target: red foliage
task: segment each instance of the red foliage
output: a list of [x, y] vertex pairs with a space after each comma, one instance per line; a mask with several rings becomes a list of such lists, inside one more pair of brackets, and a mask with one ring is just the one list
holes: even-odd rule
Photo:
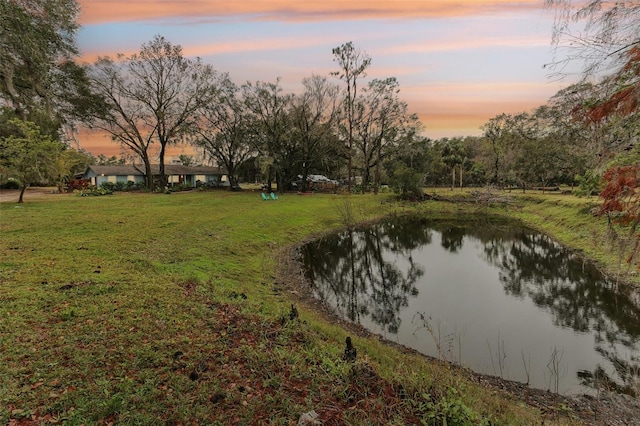
[[68, 182], [68, 183], [67, 187], [69, 191], [85, 189], [89, 187], [90, 185], [90, 180], [84, 179], [73, 179]]
[[626, 225], [633, 223], [637, 223], [640, 219], [640, 165], [628, 166], [614, 167], [607, 170], [603, 177], [607, 183], [600, 196], [604, 201], [600, 210], [600, 214], [610, 214], [615, 213], [616, 222]]
[[605, 118], [615, 114], [626, 116], [636, 113], [639, 109], [640, 91], [640, 47], [634, 46], [626, 53], [628, 60], [624, 65], [614, 76], [614, 81], [623, 82], [622, 87], [599, 104], [591, 107], [587, 115], [591, 122], [600, 122]]
[[[606, 171], [603, 177], [607, 183], [599, 196], [604, 200], [599, 212], [602, 215], [606, 215], [613, 221], [622, 225], [629, 225], [633, 236], [640, 223], [640, 163], [639, 165], [629, 166], [613, 167]], [[640, 232], [632, 240], [632, 250], [627, 260], [631, 263], [636, 258], [640, 247]], [[640, 267], [640, 260], [637, 265]]]

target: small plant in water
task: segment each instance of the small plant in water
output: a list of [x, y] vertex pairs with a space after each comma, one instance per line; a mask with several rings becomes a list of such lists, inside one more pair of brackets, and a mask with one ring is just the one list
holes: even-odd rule
[[431, 317], [426, 317], [425, 313], [417, 312], [414, 316], [412, 320], [413, 323], [418, 323], [416, 328], [412, 334], [417, 337], [416, 334], [420, 329], [426, 329], [434, 341], [439, 359], [447, 361], [452, 361], [452, 357], [451, 354], [453, 349], [454, 335], [450, 333], [447, 334], [441, 322], [438, 322], [435, 329], [431, 322]]
[[526, 383], [528, 386], [530, 382], [531, 364], [531, 357], [530, 353], [527, 359], [525, 359], [525, 355], [523, 351], [521, 351], [521, 355], [526, 376], [527, 380]]
[[487, 343], [491, 359], [492, 366], [495, 376], [499, 375], [500, 378], [504, 378], [505, 368], [506, 368], [505, 363], [507, 355], [506, 354], [504, 341], [501, 341], [499, 332], [498, 335], [498, 346], [495, 354], [496, 362], [498, 366], [498, 370], [496, 370], [496, 366], [494, 362], [494, 356], [490, 342], [487, 339]]
[[562, 365], [563, 354], [564, 352], [557, 349], [555, 346], [552, 351], [550, 359], [547, 364], [547, 368], [550, 374], [549, 381], [549, 389], [555, 393], [559, 393], [559, 387], [561, 379], [565, 377], [567, 373], [567, 367]]

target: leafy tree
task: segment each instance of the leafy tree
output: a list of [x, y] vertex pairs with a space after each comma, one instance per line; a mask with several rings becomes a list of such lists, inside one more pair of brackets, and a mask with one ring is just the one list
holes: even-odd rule
[[449, 140], [447, 137], [430, 142], [427, 147], [427, 152], [428, 160], [426, 171], [425, 184], [433, 185], [434, 187], [442, 185], [449, 181], [450, 175], [450, 170], [444, 162], [443, 159], [443, 150]]
[[442, 160], [451, 170], [452, 175], [451, 190], [453, 190], [456, 184], [456, 168], [459, 168], [459, 175], [460, 187], [462, 187], [462, 181], [463, 167], [465, 160], [465, 153], [460, 139], [456, 138], [445, 144], [442, 151]]
[[5, 154], [0, 164], [3, 170], [3, 174], [10, 178], [15, 179], [20, 185], [19, 203], [23, 202], [24, 193], [31, 184], [42, 183], [58, 178], [60, 174], [58, 162], [65, 148], [64, 144], [53, 139], [48, 135], [42, 134], [40, 130], [36, 124], [19, 120], [13, 120], [9, 123], [17, 128], [15, 133], [7, 137], [0, 139], [0, 147]]
[[192, 155], [182, 154], [179, 157], [179, 159], [180, 163], [184, 166], [190, 166], [194, 165], [195, 161], [194, 157]]
[[303, 80], [304, 92], [292, 99], [292, 106], [290, 115], [293, 132], [292, 137], [300, 142], [299, 161], [301, 168], [302, 191], [306, 191], [307, 178], [312, 170], [323, 171], [327, 169], [332, 158], [341, 156], [342, 152], [337, 143], [335, 126], [338, 118], [339, 109], [337, 103], [338, 87], [329, 83], [325, 77], [314, 75]]
[[355, 47], [351, 41], [333, 49], [334, 60], [341, 70], [330, 74], [336, 76], [345, 82], [346, 86], [344, 101], [344, 117], [347, 123], [342, 126], [342, 134], [346, 137], [348, 168], [348, 192], [351, 192], [353, 172], [354, 129], [356, 125], [356, 103], [358, 99], [358, 79], [366, 77], [366, 70], [371, 63], [371, 59], [366, 52], [360, 50]]
[[579, 196], [589, 196], [596, 195], [599, 191], [601, 180], [601, 176], [590, 170], [587, 170], [584, 175], [577, 175], [575, 178], [576, 183], [578, 184], [578, 189], [574, 192]]
[[418, 126], [417, 116], [408, 114], [408, 105], [399, 98], [399, 84], [396, 78], [392, 77], [381, 80], [375, 79], [370, 82], [364, 91], [363, 97], [357, 102], [357, 134], [356, 143], [362, 156], [363, 174], [363, 191], [366, 191], [371, 180], [371, 169], [374, 169], [374, 189], [377, 194], [380, 178], [380, 169], [382, 160], [391, 146], [396, 145], [407, 132]]
[[0, 5], [0, 102], [15, 109], [19, 118], [23, 120], [35, 114], [36, 110], [43, 110], [48, 112], [49, 117], [53, 117], [56, 105], [60, 102], [59, 95], [65, 85], [69, 83], [69, 71], [78, 70], [73, 65], [73, 58], [78, 54], [75, 42], [75, 35], [78, 29], [76, 19], [79, 12], [79, 6], [75, 0], [1, 0]]
[[271, 171], [275, 173], [278, 190], [284, 191], [287, 183], [291, 182], [294, 175], [293, 168], [296, 162], [298, 148], [297, 141], [291, 138], [291, 126], [289, 120], [289, 110], [291, 106], [292, 94], [283, 94], [279, 78], [275, 83], [263, 82], [259, 81], [253, 84], [249, 82], [242, 86], [243, 97], [245, 105], [248, 109], [251, 129], [251, 137], [255, 140], [256, 148], [264, 159], [262, 162], [268, 172], [267, 184], [271, 186]]
[[397, 163], [394, 169], [390, 173], [390, 185], [394, 192], [402, 199], [418, 200], [422, 199], [423, 193], [421, 187], [421, 185], [424, 180], [424, 174], [418, 172], [401, 163]]
[[165, 184], [164, 159], [167, 146], [178, 143], [193, 131], [195, 124], [195, 113], [200, 107], [214, 101], [215, 89], [213, 82], [215, 70], [199, 61], [183, 58], [181, 46], [172, 44], [162, 36], [156, 36], [151, 42], [142, 45], [141, 51], [127, 58], [120, 54], [115, 61], [109, 58], [100, 58], [90, 69], [89, 78], [93, 94], [100, 100], [83, 110], [82, 119], [89, 127], [106, 131], [116, 141], [136, 154], [144, 162], [148, 188], [153, 186], [150, 153], [150, 148], [155, 144], [159, 145], [160, 184]]
[[387, 166], [387, 164], [396, 163], [400, 163], [404, 164], [408, 167], [419, 171], [426, 172], [430, 163], [432, 162], [432, 141], [428, 138], [420, 136], [417, 132], [418, 128], [408, 132], [399, 140], [397, 145], [393, 147], [392, 151], [385, 161], [385, 169], [393, 169], [394, 166]]
[[118, 158], [114, 155], [110, 157], [108, 157], [103, 154], [99, 154], [96, 159], [96, 164], [99, 165], [121, 165], [125, 164], [126, 160], [123, 158]]
[[486, 183], [486, 172], [484, 164], [480, 160], [482, 154], [483, 142], [482, 137], [468, 136], [460, 140], [463, 148], [463, 162], [461, 166], [461, 171], [464, 171], [464, 180], [469, 185], [482, 185]]
[[240, 95], [240, 88], [231, 81], [227, 74], [221, 76], [217, 84], [218, 88], [215, 101], [202, 106], [199, 110], [199, 125], [196, 131], [195, 145], [203, 149], [206, 155], [225, 167], [230, 181], [230, 189], [236, 188], [238, 184], [238, 167], [256, 152], [252, 148], [249, 140], [250, 134], [249, 121], [247, 115], [247, 109]]
[[582, 123], [580, 118], [576, 117], [576, 104], [573, 99], [578, 99], [584, 95], [579, 86], [572, 89], [570, 85], [570, 88], [562, 90], [552, 97], [548, 104], [537, 108], [534, 112], [532, 117], [536, 122], [538, 132], [536, 138], [546, 138], [545, 144], [554, 144], [548, 147], [553, 151], [561, 150], [563, 163], [561, 168], [563, 173], [561, 182], [575, 184], [575, 176], [584, 174], [589, 167], [594, 164], [597, 157], [598, 129], [590, 129]]
[[76, 150], [64, 144], [64, 148], [59, 157], [57, 163], [59, 187], [62, 191], [62, 184], [73, 178], [77, 174], [84, 173], [88, 166], [94, 164], [95, 158], [85, 150]]
[[542, 186], [543, 194], [548, 184], [553, 180], [559, 180], [568, 162], [561, 142], [551, 136], [544, 138], [526, 139], [521, 142], [520, 149], [516, 158], [515, 171], [515, 175], [519, 178], [524, 193], [527, 186], [538, 185]]
[[505, 159], [509, 146], [509, 142], [511, 127], [511, 116], [503, 113], [492, 118], [480, 128], [483, 130], [483, 135], [488, 142], [491, 151], [492, 161], [492, 172], [491, 183], [495, 185], [503, 184], [505, 177], [504, 168]]

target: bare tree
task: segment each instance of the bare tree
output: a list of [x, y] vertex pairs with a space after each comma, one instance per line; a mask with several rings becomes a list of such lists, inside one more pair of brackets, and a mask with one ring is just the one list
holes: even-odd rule
[[507, 114], [502, 113], [490, 119], [488, 122], [480, 127], [483, 131], [483, 135], [488, 142], [492, 151], [493, 163], [492, 171], [494, 172], [490, 182], [494, 185], [502, 184], [503, 176], [502, 172], [507, 144], [506, 140], [509, 133], [510, 121], [511, 117]]
[[180, 45], [173, 45], [162, 36], [157, 36], [149, 43], [143, 45], [140, 52], [128, 58], [118, 54], [117, 59], [101, 58], [90, 68], [90, 82], [94, 95], [101, 100], [101, 104], [88, 109], [83, 120], [90, 127], [106, 131], [116, 141], [134, 152], [144, 162], [148, 188], [154, 187], [150, 158], [150, 147], [156, 143], [159, 148], [159, 175], [162, 185], [166, 183], [164, 168], [164, 158], [167, 146], [177, 143], [186, 135], [193, 131], [195, 124], [195, 113], [201, 106], [213, 102], [216, 90], [213, 82], [216, 72], [199, 60], [184, 59]]
[[552, 40], [556, 48], [554, 60], [549, 66], [561, 75], [569, 64], [577, 61], [582, 62], [582, 71], [585, 76], [593, 76], [603, 72], [608, 74], [621, 68], [628, 60], [630, 51], [640, 48], [640, 4], [637, 0], [629, 1], [623, 0], [619, 1], [593, 0], [588, 1], [572, 0], [545, 0], [546, 6], [556, 10], [556, 20], [552, 36]]
[[589, 105], [588, 110], [589, 118], [598, 123], [614, 115], [626, 117], [634, 114], [638, 111], [640, 103], [640, 4], [637, 0], [631, 1], [617, 1], [593, 0], [586, 2], [575, 0], [546, 0], [546, 5], [556, 9], [556, 21], [553, 33], [553, 42], [555, 46], [554, 60], [549, 66], [559, 75], [563, 76], [568, 65], [577, 61], [582, 62], [582, 74], [585, 79], [596, 77], [600, 82], [596, 87], [599, 97], [598, 101]]
[[358, 79], [366, 77], [365, 71], [369, 67], [371, 60], [367, 53], [355, 48], [351, 41], [331, 50], [334, 56], [334, 61], [338, 63], [340, 71], [330, 73], [344, 81], [346, 85], [344, 105], [346, 117], [346, 135], [348, 151], [348, 189], [351, 193], [353, 161], [353, 146], [354, 142], [353, 133], [356, 122], [355, 115], [356, 102], [358, 98], [357, 85]]

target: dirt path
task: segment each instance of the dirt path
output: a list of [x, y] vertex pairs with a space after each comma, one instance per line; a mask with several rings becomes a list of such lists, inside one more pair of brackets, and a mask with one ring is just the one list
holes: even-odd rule
[[[72, 195], [70, 194], [59, 194], [56, 187], [28, 187], [23, 197], [23, 202], [29, 202], [30, 200], [41, 199], [49, 197], [62, 197]], [[0, 189], [0, 203], [10, 202], [17, 203], [20, 191], [11, 189]]]

